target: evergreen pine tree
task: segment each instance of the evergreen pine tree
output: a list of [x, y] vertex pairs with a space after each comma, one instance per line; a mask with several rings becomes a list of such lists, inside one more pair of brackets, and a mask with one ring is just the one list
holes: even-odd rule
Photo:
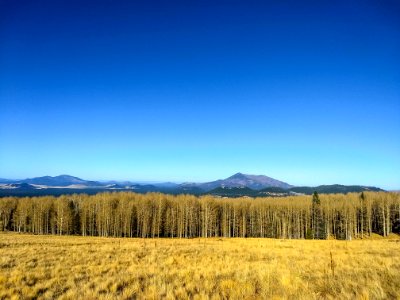
[[325, 226], [322, 213], [320, 199], [318, 194], [316, 191], [313, 193], [312, 200], [312, 215], [311, 213], [312, 219], [312, 225], [313, 239], [325, 239], [325, 234], [324, 230]]

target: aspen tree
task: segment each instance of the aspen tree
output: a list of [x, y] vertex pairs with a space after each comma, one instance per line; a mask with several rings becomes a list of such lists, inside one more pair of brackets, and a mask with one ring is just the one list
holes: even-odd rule
[[197, 197], [189, 195], [172, 196], [157, 193], [139, 194], [124, 192], [122, 193], [104, 193], [91, 196], [85, 195], [74, 195], [57, 197], [7, 198], [0, 199], [0, 230], [10, 230], [40, 234], [80, 234], [84, 236], [141, 237], [178, 237], [182, 238], [195, 237], [260, 237], [283, 238], [308, 238], [321, 239], [331, 236], [338, 239], [362, 238], [366, 234], [376, 233], [386, 236], [397, 229], [400, 216], [400, 195], [395, 193], [383, 193], [366, 192], [361, 194], [313, 195], [311, 202], [309, 196], [302, 196], [279, 198], [263, 198], [249, 199], [245, 198], [223, 199], [207, 196]]

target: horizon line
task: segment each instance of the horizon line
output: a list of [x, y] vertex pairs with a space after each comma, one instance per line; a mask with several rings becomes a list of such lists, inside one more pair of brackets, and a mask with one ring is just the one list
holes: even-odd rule
[[[237, 174], [240, 174], [254, 176], [264, 176], [293, 186], [294, 187], [313, 187], [335, 185], [352, 186], [373, 187], [377, 187], [382, 188], [377, 185], [355, 184], [332, 183], [314, 184], [304, 184], [296, 185], [288, 183], [279, 179], [262, 174], [249, 174], [241, 172], [237, 172], [224, 178], [213, 179], [209, 179], [205, 181], [195, 181], [185, 180], [187, 181], [179, 180], [151, 180], [119, 179], [84, 179], [85, 176], [80, 176], [72, 175], [64, 173], [57, 175], [46, 175], [29, 177], [21, 178], [9, 178], [1, 176], [0, 179], [21, 181], [22, 180], [44, 177], [51, 177], [53, 178], [61, 176], [68, 176], [78, 178], [82, 180], [89, 181], [108, 182], [112, 181], [119, 182], [123, 182], [125, 181], [133, 183], [142, 184], [148, 184], [171, 183], [177, 184], [192, 183], [200, 184], [220, 180], [224, 180], [228, 178]], [[400, 187], [396, 188], [386, 188], [387, 191], [399, 191]]]

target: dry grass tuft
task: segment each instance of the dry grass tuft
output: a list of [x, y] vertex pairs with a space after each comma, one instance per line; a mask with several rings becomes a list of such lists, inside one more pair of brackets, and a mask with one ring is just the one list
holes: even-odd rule
[[336, 299], [395, 299], [400, 297], [400, 245], [398, 236], [391, 236], [390, 239], [346, 241], [327, 240], [323, 241], [256, 239], [130, 239], [84, 237], [22, 235], [0, 233], [0, 299], [189, 299], [313, 299], [317, 298]]

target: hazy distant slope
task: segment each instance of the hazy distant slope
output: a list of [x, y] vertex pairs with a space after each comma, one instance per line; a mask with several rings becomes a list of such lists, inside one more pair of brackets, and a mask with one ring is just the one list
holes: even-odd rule
[[84, 180], [80, 178], [68, 175], [61, 175], [57, 176], [47, 176], [32, 178], [25, 179], [20, 181], [22, 183], [51, 186], [66, 186], [73, 185], [94, 186], [102, 186], [102, 184], [98, 182], [94, 181], [90, 181]]

